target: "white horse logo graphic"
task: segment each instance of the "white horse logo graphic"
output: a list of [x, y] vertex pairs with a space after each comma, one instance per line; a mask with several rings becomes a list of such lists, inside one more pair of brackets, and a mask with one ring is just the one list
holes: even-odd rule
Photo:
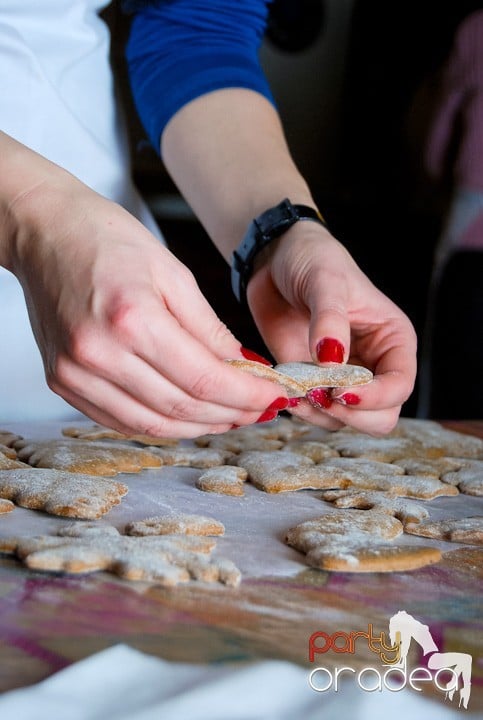
[[455, 680], [450, 681], [447, 686], [446, 697], [452, 702], [455, 689], [459, 688], [459, 705], [467, 709], [471, 691], [471, 680], [472, 656], [466, 653], [452, 652], [441, 653], [434, 641], [428, 627], [415, 619], [405, 611], [399, 611], [389, 620], [389, 630], [391, 642], [394, 646], [397, 641], [397, 633], [399, 633], [400, 643], [400, 660], [396, 666], [406, 668], [406, 660], [412, 638], [421, 646], [424, 655], [431, 654], [428, 660], [428, 668], [434, 670], [449, 669], [453, 672]]

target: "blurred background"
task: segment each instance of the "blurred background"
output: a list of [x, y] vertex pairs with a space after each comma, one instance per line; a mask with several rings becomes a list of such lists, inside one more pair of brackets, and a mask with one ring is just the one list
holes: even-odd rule
[[[291, 151], [334, 235], [346, 246], [372, 281], [410, 316], [419, 337], [419, 371], [416, 389], [402, 410], [405, 416], [462, 419], [483, 417], [483, 337], [483, 48], [483, 3], [471, 0], [390, 3], [374, 0], [275, 0], [260, 57], [280, 111]], [[129, 126], [134, 177], [173, 252], [194, 271], [203, 292], [219, 315], [243, 343], [264, 355], [269, 355], [252, 321], [241, 313], [231, 291], [228, 267], [180, 195], [140, 125], [130, 96], [123, 54], [130, 23], [114, 1], [104, 14], [113, 36], [112, 58]]]

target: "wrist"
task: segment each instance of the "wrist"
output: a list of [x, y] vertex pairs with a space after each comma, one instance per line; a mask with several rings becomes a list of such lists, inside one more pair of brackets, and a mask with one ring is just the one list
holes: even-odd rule
[[231, 263], [232, 267], [232, 287], [235, 295], [241, 303], [246, 304], [246, 290], [251, 277], [271, 245], [275, 243], [300, 222], [316, 223], [320, 226], [327, 227], [325, 221], [319, 211], [313, 206], [293, 204], [290, 200], [286, 199], [277, 205], [264, 211], [250, 223], [242, 241], [233, 254]]
[[55, 206], [62, 206], [65, 195], [74, 182], [80, 185], [68, 172], [6, 135], [0, 132], [1, 173], [0, 188], [0, 264], [16, 274], [24, 261], [28, 262], [30, 253], [38, 249], [33, 241], [43, 236], [47, 241], [51, 235], [47, 232], [43, 232], [42, 228], [47, 228], [52, 221]]

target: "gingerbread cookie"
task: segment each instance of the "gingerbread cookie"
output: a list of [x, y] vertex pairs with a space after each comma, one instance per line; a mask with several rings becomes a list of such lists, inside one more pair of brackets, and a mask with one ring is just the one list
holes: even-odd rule
[[110, 476], [125, 472], [130, 473], [140, 472], [143, 468], [160, 467], [162, 462], [158, 456], [146, 449], [126, 445], [66, 439], [41, 442], [19, 441], [15, 443], [19, 459], [24, 460], [34, 467], [49, 468], [93, 475]]
[[350, 433], [339, 431], [333, 433], [332, 437], [326, 440], [328, 445], [338, 451], [339, 454], [344, 457], [361, 458], [376, 460], [381, 462], [392, 463], [403, 457], [419, 455], [421, 448], [416, 441], [408, 438], [398, 437], [374, 437], [361, 433]]
[[86, 427], [66, 427], [62, 429], [62, 434], [67, 437], [78, 438], [82, 440], [96, 441], [106, 439], [119, 440], [125, 443], [129, 441], [138, 443], [142, 445], [155, 446], [170, 446], [177, 445], [180, 440], [172, 438], [157, 437], [141, 434], [135, 434], [127, 435], [101, 425], [95, 424]]
[[438, 562], [442, 556], [441, 551], [434, 547], [418, 545], [411, 546], [383, 543], [376, 543], [369, 545], [366, 540], [348, 540], [341, 543], [332, 542], [315, 548], [307, 554], [307, 561], [311, 566], [331, 572], [367, 573], [374, 572], [382, 573], [411, 571]]
[[247, 478], [247, 471], [240, 467], [226, 465], [222, 465], [208, 470], [202, 473], [196, 482], [196, 487], [202, 491], [234, 496], [244, 496], [244, 484]]
[[253, 450], [271, 451], [280, 449], [285, 442], [298, 438], [312, 431], [314, 427], [303, 422], [294, 422], [292, 418], [279, 417], [273, 421], [257, 425], [246, 426], [229, 430], [219, 435], [204, 435], [195, 439], [195, 444], [201, 447], [218, 448], [236, 454], [244, 451]]
[[0, 514], [2, 514], [10, 512], [15, 508], [14, 504], [10, 501], [9, 500], [0, 498]]
[[0, 430], [0, 445], [9, 447], [13, 447], [15, 442], [22, 439], [22, 436], [18, 435], [7, 430]]
[[414, 475], [426, 475], [435, 477], [439, 479], [446, 473], [457, 470], [465, 464], [465, 460], [461, 458], [455, 458], [442, 456], [437, 458], [405, 457], [399, 458], [393, 463], [402, 468], [407, 474]]
[[136, 536], [161, 535], [181, 534], [186, 535], [223, 535], [225, 531], [223, 524], [215, 519], [200, 515], [193, 515], [181, 513], [170, 513], [169, 515], [152, 517], [144, 520], [132, 522], [127, 525], [125, 531], [127, 535]]
[[415, 441], [426, 450], [426, 457], [436, 457], [441, 456], [483, 459], [483, 439], [446, 428], [434, 421], [408, 418], [400, 418], [391, 435], [411, 439]]
[[305, 362], [298, 362], [284, 363], [271, 367], [255, 361], [245, 360], [226, 360], [233, 366], [257, 376], [276, 382], [285, 389], [289, 397], [304, 397], [308, 391], [316, 387], [344, 387], [364, 384], [370, 382], [373, 378], [372, 372], [365, 368], [358, 366], [335, 363], [326, 363], [321, 365]]
[[448, 483], [452, 485], [456, 485], [461, 493], [476, 496], [483, 496], [483, 461], [473, 460], [467, 460], [458, 470], [444, 473], [442, 477], [443, 482]]
[[0, 471], [8, 470], [17, 468], [21, 468], [30, 467], [25, 463], [21, 462], [15, 459], [0, 452]]
[[86, 533], [81, 525], [77, 531], [71, 528], [69, 535], [40, 536], [35, 538], [8, 538], [0, 540], [0, 552], [16, 555], [29, 568], [40, 571], [69, 573], [74, 574], [102, 571], [110, 572], [130, 581], [153, 581], [164, 586], [172, 586], [192, 579], [205, 582], [219, 582], [232, 586], [238, 585], [241, 578], [240, 572], [232, 562], [223, 558], [210, 558], [210, 554], [214, 541], [208, 538], [194, 536], [178, 535], [136, 537], [124, 536], [110, 530]]
[[417, 523], [429, 517], [429, 512], [421, 505], [399, 497], [388, 494], [384, 492], [376, 491], [333, 490], [322, 493], [322, 499], [330, 503], [339, 508], [355, 508], [365, 510], [376, 510], [396, 517], [404, 526], [408, 523]]
[[238, 466], [244, 468], [248, 474], [248, 480], [259, 489], [269, 493], [276, 493], [308, 489], [318, 489], [347, 487], [349, 483], [346, 479], [344, 471], [332, 468], [326, 468], [321, 464], [316, 464], [307, 456], [289, 451], [282, 450], [273, 453], [260, 451], [249, 451], [241, 453], [236, 460]]
[[169, 448], [151, 448], [151, 451], [160, 459], [163, 466], [178, 466], [198, 468], [202, 469], [209, 468], [225, 464], [231, 459], [233, 453], [219, 448], [204, 448], [184, 446]]
[[405, 532], [422, 537], [426, 537], [453, 542], [463, 543], [475, 545], [483, 545], [483, 516], [473, 516], [456, 519], [450, 519], [406, 525]]
[[364, 511], [352, 510], [346, 513], [332, 513], [301, 524], [288, 531], [286, 538], [286, 543], [306, 554], [308, 563], [314, 567], [330, 571], [361, 572], [390, 572], [414, 569], [439, 560], [442, 554], [438, 549], [421, 546], [406, 546], [388, 543], [387, 540], [397, 537], [402, 531], [402, 524], [393, 517], [374, 510]]
[[41, 510], [49, 514], [67, 517], [93, 519], [99, 518], [120, 502], [122, 497], [129, 491], [124, 484], [105, 478], [94, 478], [90, 475], [78, 474], [50, 469], [29, 469], [20, 468], [0, 473], [0, 497], [12, 501], [19, 506], [36, 510]]
[[286, 451], [292, 452], [306, 456], [316, 463], [319, 463], [329, 458], [338, 457], [339, 453], [327, 443], [316, 440], [310, 440], [296, 439], [288, 442], [282, 447]]

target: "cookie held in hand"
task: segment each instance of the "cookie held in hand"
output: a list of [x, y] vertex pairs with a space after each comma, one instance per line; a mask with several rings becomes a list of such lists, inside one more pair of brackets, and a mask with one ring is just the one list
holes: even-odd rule
[[338, 363], [327, 363], [320, 365], [307, 362], [298, 362], [282, 363], [272, 367], [252, 360], [226, 360], [229, 364], [253, 375], [270, 380], [284, 387], [289, 397], [303, 397], [312, 389], [318, 387], [350, 387], [365, 384], [373, 380], [373, 375], [371, 371], [361, 366]]

